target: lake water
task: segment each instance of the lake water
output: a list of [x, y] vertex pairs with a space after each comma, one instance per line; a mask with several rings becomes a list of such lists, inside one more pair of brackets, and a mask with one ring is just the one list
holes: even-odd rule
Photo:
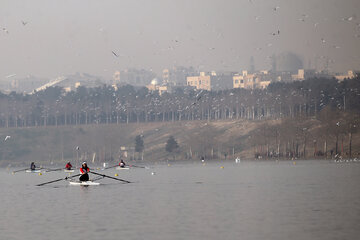
[[360, 163], [336, 163], [325, 161], [297, 161], [295, 165], [290, 161], [284, 162], [236, 162], [197, 164], [178, 164], [154, 166], [150, 169], [111, 170], [97, 171], [112, 176], [117, 172], [120, 178], [134, 182], [130, 184], [123, 184], [114, 180], [106, 179], [99, 180], [104, 185], [87, 187], [69, 186], [65, 180], [40, 187], [34, 185], [63, 177], [65, 173], [54, 172], [41, 175], [28, 173], [9, 174], [5, 169], [0, 171], [0, 239], [55, 239], [99, 239], [103, 240], [112, 239], [157, 239], [219, 239], [224, 240], [299, 239], [360, 239]]

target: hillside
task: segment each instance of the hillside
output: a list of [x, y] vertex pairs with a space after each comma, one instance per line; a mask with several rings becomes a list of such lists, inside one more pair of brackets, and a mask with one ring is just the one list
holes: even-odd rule
[[[120, 156], [128, 161], [134, 159], [141, 159], [141, 154], [134, 152], [134, 140], [137, 135], [143, 136], [145, 148], [142, 161], [149, 162], [154, 162], [170, 160], [198, 160], [202, 155], [209, 159], [220, 159], [240, 157], [244, 159], [265, 158], [288, 158], [299, 157], [304, 158], [303, 152], [305, 143], [305, 158], [325, 158], [325, 149], [329, 159], [331, 149], [335, 157], [336, 135], [338, 140], [338, 153], [343, 153], [343, 157], [348, 157], [350, 140], [348, 132], [331, 133], [330, 130], [325, 132], [327, 141], [325, 146], [324, 132], [319, 131], [323, 126], [320, 121], [311, 119], [301, 121], [273, 120], [261, 121], [233, 120], [207, 122], [203, 121], [193, 121], [119, 124], [46, 127], [20, 128], [0, 128], [0, 136], [2, 140], [0, 147], [0, 166], [11, 166], [27, 165], [32, 161], [45, 164], [55, 163], [62, 164], [69, 160], [78, 163], [84, 160], [93, 161], [98, 163], [116, 161]], [[176, 154], [170, 154], [165, 151], [166, 140], [172, 135], [181, 147]], [[352, 157], [358, 157], [360, 150], [360, 136], [355, 130], [352, 134]], [[299, 131], [298, 129], [306, 129], [307, 133]], [[300, 128], [297, 124], [301, 124]]]

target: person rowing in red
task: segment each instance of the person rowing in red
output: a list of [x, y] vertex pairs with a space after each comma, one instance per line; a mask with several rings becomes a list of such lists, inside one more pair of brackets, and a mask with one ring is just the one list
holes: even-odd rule
[[72, 168], [72, 166], [70, 162], [68, 162], [65, 167], [66, 170], [71, 170]]
[[88, 171], [89, 173], [90, 171], [90, 169], [88, 167], [86, 162], [83, 162], [81, 168], [80, 167], [80, 172], [81, 176], [79, 178], [80, 181], [88, 181], [89, 179]]
[[121, 168], [125, 168], [126, 165], [124, 161], [122, 160], [124, 159], [121, 159], [119, 165]]

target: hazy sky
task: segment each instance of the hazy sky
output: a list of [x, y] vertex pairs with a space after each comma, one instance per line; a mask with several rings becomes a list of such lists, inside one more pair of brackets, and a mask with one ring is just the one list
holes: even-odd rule
[[[360, 0], [354, 0], [131, 0], [0, 0], [0, 81], [16, 73], [15, 79], [31, 75], [50, 78], [78, 72], [85, 72], [110, 79], [115, 71], [131, 67], [149, 69], [159, 73], [162, 69], [174, 66], [193, 66], [201, 70], [229, 70], [238, 71], [249, 68], [250, 56], [254, 57], [256, 69], [270, 69], [269, 55], [291, 51], [303, 57], [305, 67], [314, 66], [317, 58], [317, 67], [321, 68], [326, 58], [330, 59], [329, 67], [334, 71], [345, 71], [349, 69], [360, 69], [360, 13]], [[119, 57], [112, 55], [113, 50]]]

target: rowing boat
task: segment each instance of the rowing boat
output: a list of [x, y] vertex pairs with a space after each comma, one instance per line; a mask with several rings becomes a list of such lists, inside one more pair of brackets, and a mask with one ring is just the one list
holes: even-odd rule
[[44, 171], [40, 169], [31, 170], [29, 169], [24, 172], [29, 173], [39, 173]]
[[100, 185], [100, 183], [99, 182], [87, 181], [70, 181], [69, 183], [70, 185], [85, 186], [96, 185]]
[[64, 172], [68, 173], [72, 173], [76, 170], [73, 169], [69, 170], [68, 169], [64, 169]]
[[117, 168], [116, 166], [116, 170], [128, 170], [131, 168], [127, 167], [122, 167], [118, 166]]

